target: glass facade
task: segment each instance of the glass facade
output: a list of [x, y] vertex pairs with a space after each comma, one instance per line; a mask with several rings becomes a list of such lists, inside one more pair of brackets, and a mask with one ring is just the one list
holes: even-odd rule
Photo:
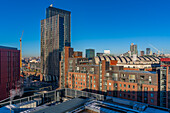
[[52, 7], [48, 7], [46, 10], [46, 19], [42, 20], [41, 21], [41, 68], [43, 75], [43, 80], [46, 81], [58, 81], [59, 73], [59, 62], [61, 58], [61, 53], [63, 50], [64, 46], [70, 46], [71, 44], [70, 35], [71, 25], [70, 27], [71, 17], [71, 12], [67, 11]]
[[93, 49], [86, 49], [86, 58], [91, 59], [93, 59], [95, 56], [95, 50]]

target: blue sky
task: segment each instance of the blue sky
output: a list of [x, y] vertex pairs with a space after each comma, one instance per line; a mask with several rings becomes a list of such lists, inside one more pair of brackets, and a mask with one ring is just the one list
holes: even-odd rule
[[[71, 33], [72, 47], [76, 50], [83, 51], [88, 48], [94, 48], [98, 52], [103, 52], [104, 49], [110, 49], [112, 54], [118, 55], [119, 54], [124, 53], [129, 50], [130, 43], [134, 43], [138, 45], [138, 51], [145, 50], [151, 44], [165, 53], [170, 53], [170, 6], [169, 8], [170, 2], [169, 0], [1, 0], [0, 3], [1, 18], [0, 19], [0, 45], [10, 46], [19, 48], [19, 39], [22, 33], [22, 30], [24, 30], [23, 41], [23, 56], [40, 56], [40, 20], [45, 19], [45, 9], [52, 3], [55, 7], [71, 11]], [[153, 52], [155, 52], [153, 48]]]

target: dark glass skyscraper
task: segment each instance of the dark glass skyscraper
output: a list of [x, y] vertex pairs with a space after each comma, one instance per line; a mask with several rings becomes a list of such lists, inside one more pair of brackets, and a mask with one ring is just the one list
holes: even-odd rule
[[71, 12], [63, 10], [62, 10], [51, 6], [46, 9], [46, 19], [42, 20], [41, 21], [41, 68], [43, 75], [44, 82], [45, 81], [58, 81], [59, 73], [59, 68], [60, 54], [63, 50], [64, 46], [70, 46], [71, 44], [70, 36], [71, 26], [70, 21], [71, 23]]
[[132, 42], [130, 46], [131, 56], [135, 54], [138, 55], [137, 45], [134, 45]]
[[86, 58], [91, 59], [93, 59], [95, 56], [95, 50], [93, 49], [86, 49]]
[[150, 55], [150, 51], [151, 53], [150, 49], [151, 48], [146, 48], [146, 55]]

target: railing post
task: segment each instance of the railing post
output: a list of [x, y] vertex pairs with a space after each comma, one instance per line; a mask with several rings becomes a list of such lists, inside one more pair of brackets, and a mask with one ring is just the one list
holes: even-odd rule
[[60, 101], [60, 96], [59, 93], [61, 92], [57, 92], [57, 101]]
[[77, 90], [73, 90], [75, 91], [75, 99], [77, 96]]
[[42, 102], [44, 105], [44, 94], [43, 92], [42, 98]]
[[55, 103], [57, 99], [55, 98], [57, 98], [56, 95], [56, 89], [54, 92], [54, 97]]

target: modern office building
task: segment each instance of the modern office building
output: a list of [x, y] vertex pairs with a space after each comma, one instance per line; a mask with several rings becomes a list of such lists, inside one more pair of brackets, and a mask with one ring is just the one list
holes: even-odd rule
[[43, 76], [44, 81], [58, 81], [59, 73], [59, 64], [61, 52], [63, 51], [64, 46], [70, 46], [71, 44], [70, 34], [71, 28], [71, 12], [69, 11], [64, 10], [52, 7], [52, 5], [46, 9], [46, 19], [42, 20], [41, 21], [41, 68]]
[[150, 48], [146, 48], [146, 55], [150, 55], [151, 53], [151, 49]]
[[86, 58], [91, 59], [93, 59], [95, 56], [95, 50], [93, 49], [86, 49]]
[[140, 56], [144, 56], [144, 51], [140, 51]]
[[0, 46], [0, 87], [1, 91], [0, 96], [0, 100], [2, 100], [8, 98], [10, 94], [10, 90], [13, 89], [15, 89], [17, 84], [20, 79], [20, 51], [16, 48]]
[[130, 46], [131, 56], [133, 56], [133, 54], [139, 55], [138, 54], [137, 45], [134, 45], [132, 42]]

